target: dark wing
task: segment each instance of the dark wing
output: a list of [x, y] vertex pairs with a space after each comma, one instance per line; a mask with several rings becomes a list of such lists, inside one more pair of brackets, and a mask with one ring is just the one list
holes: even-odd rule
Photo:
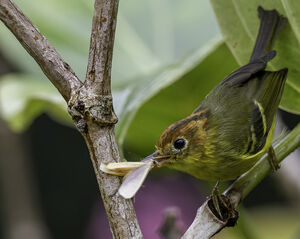
[[276, 72], [264, 71], [267, 63], [275, 57], [276, 52], [271, 50], [278, 35], [288, 20], [279, 14], [276, 10], [267, 11], [259, 7], [258, 14], [261, 21], [259, 31], [253, 51], [248, 64], [233, 72], [217, 85], [194, 112], [194, 113], [204, 109], [209, 109], [210, 114], [206, 128], [211, 129], [211, 134], [216, 134], [218, 144], [217, 147], [221, 154], [229, 155], [246, 154], [254, 154], [262, 149], [265, 144], [267, 136], [272, 124], [282, 94], [287, 72], [287, 68]]
[[287, 69], [283, 69], [275, 72], [271, 72], [267, 71], [257, 74], [258, 82], [253, 84], [251, 91], [255, 92], [252, 99], [252, 104], [250, 134], [250, 138], [247, 150], [246, 151], [247, 154], [254, 154], [260, 151], [264, 147], [268, 135], [275, 117], [278, 106], [282, 95], [287, 74], [288, 70]]
[[[227, 155], [243, 155], [247, 154], [251, 155], [257, 153], [264, 147], [268, 134], [273, 122], [282, 94], [287, 73], [287, 68], [276, 72], [262, 71], [255, 74], [244, 81], [236, 81], [236, 85], [220, 84], [208, 95], [195, 112], [204, 109], [209, 109], [210, 114], [208, 121], [208, 128], [214, 129], [219, 144], [218, 149]], [[236, 79], [231, 79], [232, 83]]]
[[252, 61], [246, 65], [241, 67], [240, 68], [229, 75], [219, 84], [224, 85], [225, 85], [229, 87], [234, 86], [242, 85], [246, 83], [251, 77], [260, 71], [264, 70], [268, 61], [272, 60], [276, 55], [276, 51], [272, 50], [274, 51], [271, 51], [267, 54], [262, 57], [259, 58]]
[[258, 86], [260, 88], [254, 88], [253, 91], [257, 90], [253, 96], [257, 103], [259, 103], [261, 110], [263, 110], [263, 114], [265, 115], [267, 131], [271, 128], [272, 120], [276, 113], [284, 89], [284, 85], [287, 77], [288, 70], [289, 69], [285, 68], [275, 72], [265, 71], [257, 74], [257, 78], [259, 79]]

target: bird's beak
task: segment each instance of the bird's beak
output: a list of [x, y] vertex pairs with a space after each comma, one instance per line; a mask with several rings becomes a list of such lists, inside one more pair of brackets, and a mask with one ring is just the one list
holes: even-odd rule
[[149, 155], [142, 160], [140, 161], [144, 162], [152, 159], [153, 161], [157, 155], [158, 157], [158, 152], [155, 152], [153, 153], [150, 155]]
[[158, 152], [155, 152], [150, 155], [146, 157], [141, 161], [143, 162], [147, 162], [145, 161], [153, 160], [153, 161], [155, 165], [155, 167], [160, 167], [171, 157], [168, 155], [162, 155]]

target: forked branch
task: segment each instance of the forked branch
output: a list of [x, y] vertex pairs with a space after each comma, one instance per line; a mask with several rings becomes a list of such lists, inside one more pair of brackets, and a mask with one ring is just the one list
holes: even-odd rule
[[68, 108], [69, 112], [86, 141], [94, 168], [113, 236], [115, 238], [129, 239], [134, 238], [143, 238], [141, 233], [136, 217], [133, 205], [131, 200], [126, 200], [117, 193], [120, 183], [119, 177], [108, 175], [100, 171], [99, 166], [101, 162], [115, 162], [119, 161], [119, 154], [114, 133], [114, 125], [117, 121], [117, 118], [113, 111], [110, 82], [111, 78], [111, 70], [113, 46], [116, 23], [118, 4], [119, 0], [95, 0], [95, 7], [93, 21], [89, 58], [86, 81], [82, 84], [70, 67], [60, 56], [47, 40], [32, 23], [11, 0], [0, 0], [0, 18], [39, 65], [45, 74], [58, 90], [68, 103]]

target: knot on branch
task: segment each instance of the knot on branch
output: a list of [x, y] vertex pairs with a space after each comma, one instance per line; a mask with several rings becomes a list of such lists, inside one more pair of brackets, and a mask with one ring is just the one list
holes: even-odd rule
[[113, 109], [112, 99], [112, 95], [90, 95], [88, 91], [82, 87], [77, 93], [72, 96], [68, 103], [68, 111], [72, 118], [75, 122], [78, 129], [83, 133], [87, 133], [87, 121], [92, 121], [104, 126], [108, 125], [117, 124], [118, 119]]
[[108, 95], [99, 95], [101, 96], [94, 97], [90, 99], [87, 103], [90, 103], [86, 105], [88, 110], [86, 111], [92, 119], [101, 124], [106, 124], [104, 125], [111, 124], [116, 124], [118, 120], [116, 115], [113, 109], [112, 99], [112, 95], [106, 96]]

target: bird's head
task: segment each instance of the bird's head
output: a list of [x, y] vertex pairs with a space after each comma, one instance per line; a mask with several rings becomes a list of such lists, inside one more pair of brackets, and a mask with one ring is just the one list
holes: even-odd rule
[[200, 158], [203, 153], [207, 136], [207, 132], [206, 129], [208, 112], [206, 109], [192, 114], [192, 115], [171, 125], [163, 132], [156, 145], [156, 151], [152, 154], [142, 160], [140, 164], [136, 165], [136, 163], [130, 162], [123, 163], [123, 165], [116, 168], [115, 165], [106, 166], [102, 166], [102, 171], [108, 172], [112, 174], [113, 171], [117, 175], [121, 175], [119, 171], [123, 171], [126, 176], [123, 181], [121, 186], [117, 192], [125, 198], [132, 198], [142, 185], [146, 177], [152, 168], [164, 165], [183, 171], [189, 172], [193, 175], [193, 162]]
[[167, 128], [162, 134], [159, 139], [156, 145], [156, 152], [146, 158], [147, 159], [152, 158], [157, 165], [158, 166], [164, 165], [168, 166], [172, 166], [172, 164], [180, 163], [184, 161], [184, 159], [191, 158], [197, 158], [201, 157], [204, 141], [205, 143], [206, 135], [205, 127], [207, 120], [207, 113], [206, 109], [201, 111], [197, 112], [184, 119], [174, 123]]

